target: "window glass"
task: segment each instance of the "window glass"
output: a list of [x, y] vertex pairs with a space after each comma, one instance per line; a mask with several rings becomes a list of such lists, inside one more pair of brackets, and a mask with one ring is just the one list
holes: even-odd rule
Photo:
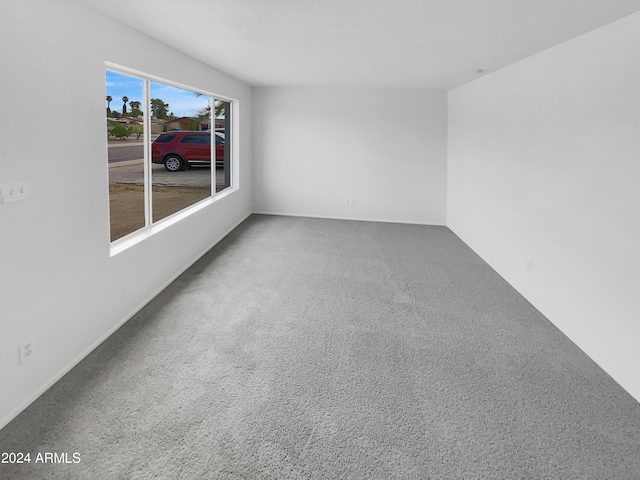
[[175, 137], [175, 135], [167, 134], [162, 134], [154, 140], [154, 143], [167, 143], [174, 139]]
[[184, 135], [180, 141], [180, 143], [201, 144], [210, 144], [210, 135]]
[[230, 139], [231, 131], [231, 103], [218, 99], [214, 99], [214, 113], [215, 133], [216, 139], [215, 143], [216, 159], [216, 192], [219, 192], [231, 186], [231, 143]]
[[[230, 103], [193, 91], [150, 80], [143, 75], [139, 76], [118, 72], [118, 68], [106, 71], [106, 132], [108, 147], [110, 222], [111, 241], [114, 241], [194, 204], [231, 185], [231, 154], [226, 137], [230, 132]], [[210, 142], [215, 135], [215, 143]]]
[[150, 81], [150, 102], [152, 130], [152, 139], [156, 137], [153, 130], [155, 124], [158, 134], [163, 130], [176, 130], [175, 136], [180, 139], [178, 143], [170, 142], [164, 143], [171, 148], [163, 148], [155, 142], [155, 149], [152, 145], [152, 168], [151, 172], [152, 190], [152, 221], [156, 222], [197, 202], [210, 196], [212, 192], [211, 148], [202, 148], [202, 139], [211, 135], [189, 135], [181, 132], [186, 131], [205, 131], [211, 129], [211, 98], [192, 91]]
[[145, 226], [144, 165], [144, 138], [142, 102], [143, 98], [143, 80], [127, 75], [106, 71], [106, 126], [108, 149], [110, 233], [111, 241], [127, 235]]

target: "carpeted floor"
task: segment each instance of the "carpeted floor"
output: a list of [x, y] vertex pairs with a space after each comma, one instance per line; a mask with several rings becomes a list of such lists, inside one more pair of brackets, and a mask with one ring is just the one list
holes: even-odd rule
[[640, 405], [621, 388], [446, 228], [284, 217], [252, 216], [4, 429], [0, 433], [0, 452], [63, 452], [80, 454], [81, 463], [57, 464], [0, 465], [0, 479], [112, 479], [135, 478], [190, 479], [363, 479], [640, 479]]

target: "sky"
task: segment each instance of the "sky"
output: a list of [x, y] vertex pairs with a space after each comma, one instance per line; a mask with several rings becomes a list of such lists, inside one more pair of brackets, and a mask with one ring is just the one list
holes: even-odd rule
[[[208, 97], [197, 97], [193, 92], [152, 81], [150, 84], [150, 98], [159, 98], [169, 105], [169, 111], [178, 117], [185, 116], [196, 116], [196, 112], [208, 104]], [[122, 112], [122, 97], [127, 96], [130, 101], [143, 101], [143, 83], [141, 79], [118, 73], [106, 71], [106, 95], [112, 95], [111, 110]], [[127, 104], [127, 111], [130, 112], [130, 108]]]

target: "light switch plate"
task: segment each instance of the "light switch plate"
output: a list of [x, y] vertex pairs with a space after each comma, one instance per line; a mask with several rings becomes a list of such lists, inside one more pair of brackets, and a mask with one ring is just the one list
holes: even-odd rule
[[20, 201], [28, 199], [30, 195], [30, 182], [26, 180], [9, 182], [0, 184], [0, 204], [6, 204]]

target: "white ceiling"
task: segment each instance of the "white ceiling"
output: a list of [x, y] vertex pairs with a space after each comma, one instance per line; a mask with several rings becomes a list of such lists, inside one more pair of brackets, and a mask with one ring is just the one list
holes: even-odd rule
[[447, 90], [477, 78], [476, 69], [495, 70], [593, 29], [640, 10], [640, 0], [108, 0], [75, 0], [205, 63], [217, 68], [253, 86], [343, 86], [418, 87]]

